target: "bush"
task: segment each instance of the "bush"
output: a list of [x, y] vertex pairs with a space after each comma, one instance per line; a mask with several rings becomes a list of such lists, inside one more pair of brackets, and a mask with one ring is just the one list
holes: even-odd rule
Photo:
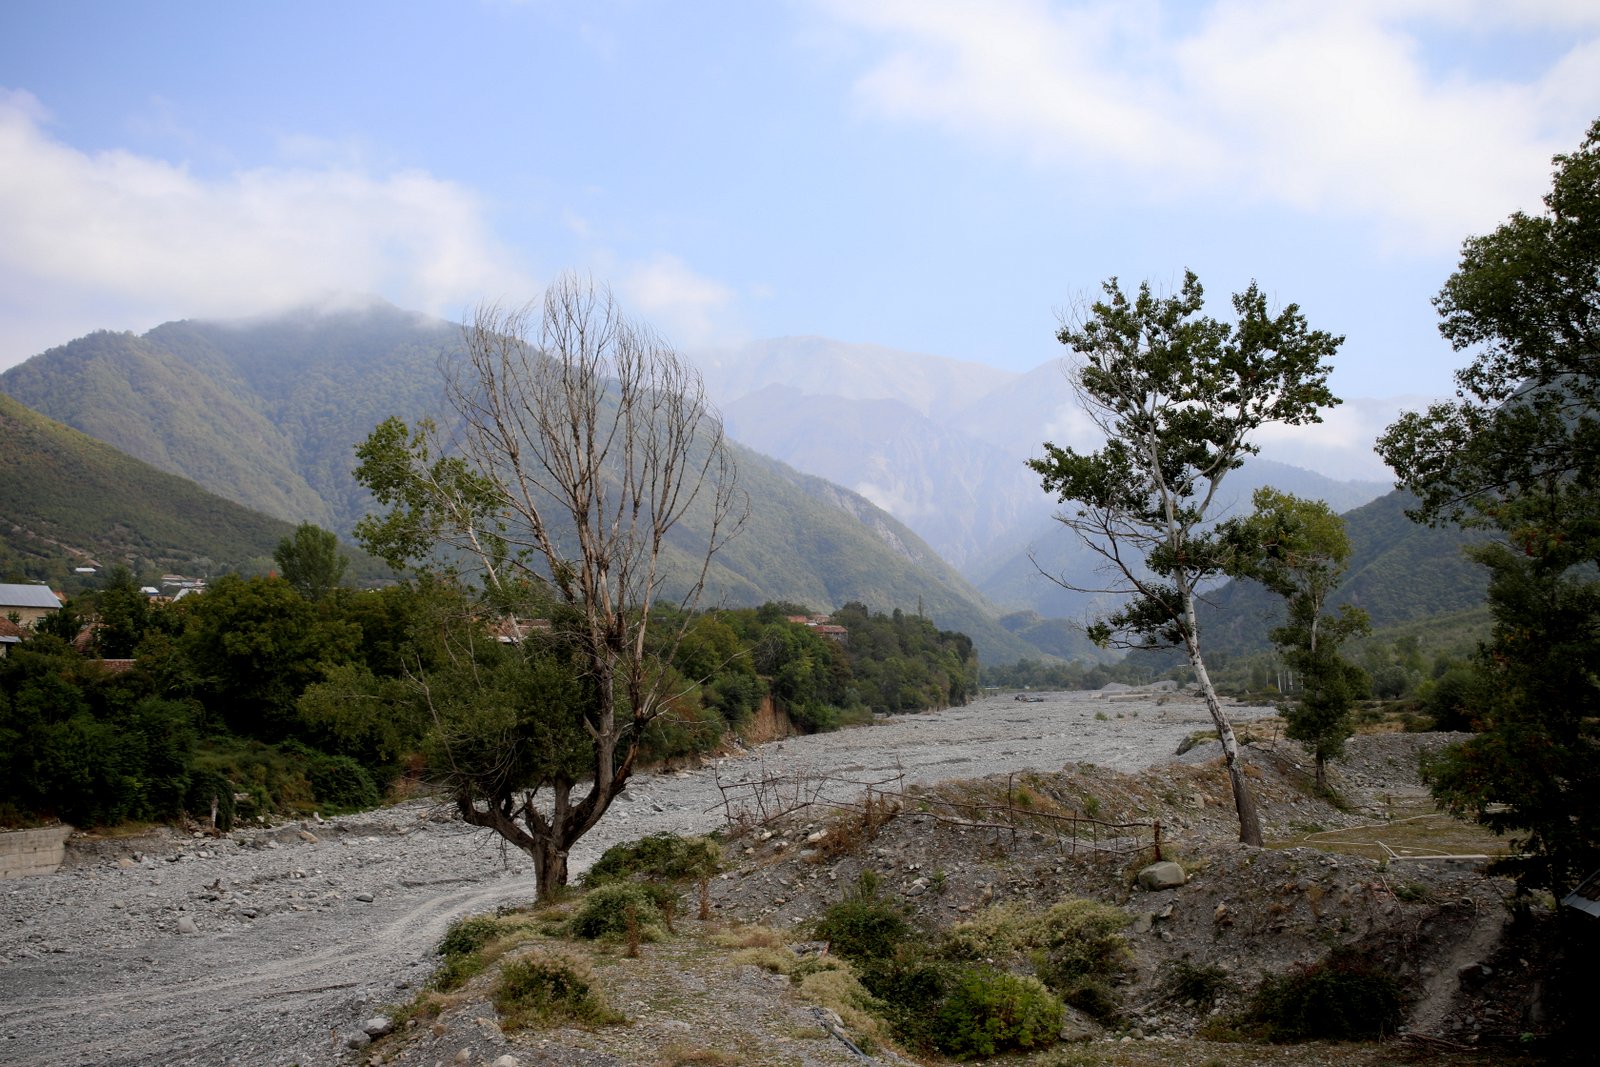
[[588, 892], [566, 928], [572, 936], [590, 940], [628, 938], [631, 921], [641, 941], [664, 941], [667, 935], [662, 914], [655, 896], [647, 887], [632, 882], [620, 882], [600, 886]]
[[453, 922], [436, 950], [443, 960], [429, 982], [434, 988], [442, 992], [449, 992], [462, 986], [472, 977], [482, 971], [485, 965], [482, 949], [501, 935], [503, 928], [495, 917], [486, 915], [464, 917]]
[[216, 770], [195, 770], [189, 777], [182, 804], [183, 809], [192, 819], [210, 821], [212, 804], [216, 803], [216, 825], [219, 830], [227, 831], [232, 829], [236, 813], [233, 784], [222, 774]]
[[596, 989], [594, 978], [584, 963], [569, 956], [550, 953], [539, 953], [506, 963], [494, 988], [493, 1000], [504, 1030], [571, 1023], [594, 1025], [624, 1021], [607, 1007]]
[[1265, 977], [1253, 995], [1240, 1024], [1265, 1040], [1283, 1043], [1310, 1040], [1373, 1040], [1392, 1034], [1404, 1018], [1405, 1000], [1401, 985], [1390, 970], [1348, 948], [1340, 948], [1318, 963], [1293, 969], [1288, 975]]
[[879, 896], [877, 875], [870, 871], [863, 871], [855, 888], [842, 900], [827, 909], [814, 927], [815, 937], [829, 942], [832, 951], [848, 959], [859, 962], [890, 959], [912, 929], [901, 908]]
[[436, 950], [437, 954], [443, 956], [460, 956], [475, 952], [499, 935], [501, 928], [499, 921], [494, 916], [486, 915], [464, 916], [451, 924]]
[[1037, 979], [1020, 977], [985, 968], [963, 971], [933, 1018], [932, 1031], [935, 1048], [958, 1059], [985, 1057], [1013, 1049], [1024, 1050], [1054, 1043], [1058, 1038], [1063, 1019], [1063, 1006]]
[[959, 924], [948, 933], [941, 951], [949, 958], [964, 960], [1006, 959], [1031, 965], [1036, 975], [1069, 1004], [1099, 1019], [1113, 1016], [1117, 1009], [1110, 987], [1125, 971], [1132, 957], [1121, 931], [1131, 920], [1120, 908], [1087, 899], [1071, 899], [1059, 902], [1043, 912], [1033, 912], [1017, 904], [992, 907], [969, 922]]
[[899, 1039], [907, 1045], [918, 1049], [933, 1049], [938, 1047], [934, 1024], [939, 1008], [963, 971], [957, 964], [903, 954], [893, 959], [874, 961], [861, 966], [861, 984], [883, 1004], [883, 1013]]
[[367, 810], [378, 806], [382, 799], [370, 774], [351, 757], [316, 754], [308, 762], [307, 773], [315, 798], [324, 810], [337, 813]]
[[585, 885], [596, 886], [634, 878], [656, 881], [681, 883], [715, 875], [721, 868], [722, 856], [720, 845], [711, 838], [703, 836], [685, 838], [671, 833], [658, 833], [633, 842], [616, 845], [607, 850], [585, 875]]
[[1117, 907], [1085, 899], [1072, 899], [1054, 905], [1034, 921], [1028, 939], [1036, 975], [1068, 1003], [1097, 1018], [1106, 1018], [1116, 1013], [1116, 1004], [1108, 985], [1124, 973], [1132, 957], [1121, 931], [1131, 922], [1129, 916]]
[[1201, 1010], [1208, 1010], [1216, 1004], [1220, 997], [1234, 988], [1234, 982], [1222, 968], [1214, 965], [1196, 965], [1183, 958], [1170, 964], [1160, 984], [1160, 990], [1168, 1000], [1183, 1004], [1191, 1003]]

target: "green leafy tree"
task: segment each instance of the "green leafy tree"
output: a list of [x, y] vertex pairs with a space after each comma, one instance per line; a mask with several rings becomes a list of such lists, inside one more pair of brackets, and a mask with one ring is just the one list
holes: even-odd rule
[[183, 632], [176, 642], [185, 662], [182, 671], [169, 663], [161, 668], [165, 678], [190, 680], [194, 687], [192, 695], [214, 710], [234, 734], [275, 742], [296, 733], [300, 724], [295, 705], [306, 687], [321, 679], [328, 668], [354, 659], [359, 642], [358, 628], [339, 619], [326, 618], [283, 580], [224, 575], [203, 594], [183, 600]]
[[102, 656], [109, 658], [130, 658], [152, 623], [152, 610], [148, 597], [142, 592], [135, 577], [129, 568], [119, 565], [110, 570], [106, 585], [96, 596], [96, 612], [95, 645]]
[[1063, 326], [1058, 338], [1081, 357], [1070, 376], [1080, 404], [1107, 442], [1097, 452], [1083, 453], [1046, 442], [1044, 457], [1030, 462], [1048, 492], [1072, 507], [1056, 515], [1100, 559], [1107, 585], [1085, 586], [1085, 577], [1051, 576], [1071, 590], [1127, 595], [1124, 606], [1089, 628], [1097, 643], [1136, 647], [1181, 647], [1188, 659], [1222, 740], [1243, 842], [1261, 844], [1261, 829], [1238, 743], [1206, 669], [1195, 610], [1198, 590], [1226, 572], [1226, 554], [1212, 529], [1222, 480], [1256, 450], [1248, 435], [1266, 423], [1296, 425], [1319, 420], [1318, 410], [1338, 402], [1327, 388], [1328, 364], [1343, 338], [1310, 329], [1294, 304], [1273, 316], [1256, 284], [1232, 298], [1238, 321], [1231, 325], [1202, 314], [1204, 290], [1190, 271], [1177, 295], [1158, 297], [1146, 282], [1131, 299], [1113, 278], [1080, 322]]
[[303, 523], [288, 537], [282, 538], [273, 554], [282, 576], [301, 596], [311, 601], [319, 601], [330, 595], [340, 585], [349, 561], [339, 550], [337, 535], [310, 523]]
[[1339, 655], [1344, 639], [1370, 630], [1366, 613], [1347, 604], [1330, 613], [1329, 600], [1345, 573], [1351, 549], [1343, 522], [1324, 501], [1306, 500], [1265, 486], [1254, 493], [1254, 513], [1245, 519], [1226, 522], [1218, 530], [1224, 544], [1234, 549], [1230, 573], [1258, 581], [1286, 601], [1287, 620], [1270, 635], [1290, 668], [1299, 674], [1299, 698], [1282, 706], [1289, 738], [1302, 742], [1314, 756], [1318, 788], [1326, 788], [1326, 763], [1343, 756], [1345, 741], [1354, 732], [1350, 716], [1357, 694], [1366, 688], [1365, 672]]
[[1499, 540], [1471, 551], [1489, 570], [1494, 629], [1479, 658], [1487, 693], [1476, 719], [1480, 733], [1447, 753], [1431, 770], [1434, 793], [1446, 805], [1514, 838], [1518, 855], [1504, 865], [1517, 873], [1522, 887], [1562, 891], [1600, 863], [1600, 644], [1600, 583], [1593, 577], [1600, 562], [1600, 121], [1594, 122], [1576, 153], [1556, 156], [1553, 182], [1540, 215], [1516, 213], [1491, 233], [1466, 240], [1458, 267], [1435, 300], [1442, 334], [1472, 361], [1456, 373], [1457, 398], [1402, 417], [1379, 438], [1378, 451], [1420, 501], [1412, 517], [1433, 524], [1455, 522], [1492, 529]]
[[[496, 756], [517, 733], [469, 731], [467, 710], [455, 716], [459, 738], [442, 749], [459, 813], [466, 822], [491, 829], [532, 858], [540, 896], [548, 897], [567, 882], [567, 851], [600, 820], [634, 769], [648, 726], [676, 700], [682, 678], [668, 669], [716, 553], [742, 522], [742, 501], [720, 426], [693, 368], [649, 331], [625, 320], [606, 291], [569, 277], [550, 287], [541, 308], [481, 308], [465, 331], [463, 350], [445, 372], [455, 431], [448, 446], [436, 424], [387, 420], [359, 447], [357, 476], [387, 511], [358, 523], [357, 536], [366, 548], [395, 566], [462, 567], [511, 623], [543, 613], [553, 621], [555, 652], [533, 664], [543, 687], [526, 691], [543, 711], [474, 700], [465, 703], [427, 679], [437, 722], [447, 721], [441, 709], [475, 708], [508, 728], [545, 729], [558, 709], [588, 748], [582, 770], [564, 759], [532, 765]], [[692, 562], [669, 575], [668, 542]], [[678, 609], [663, 625], [651, 626], [662, 598]], [[562, 668], [574, 670], [581, 685], [561, 690], [556, 678]]]

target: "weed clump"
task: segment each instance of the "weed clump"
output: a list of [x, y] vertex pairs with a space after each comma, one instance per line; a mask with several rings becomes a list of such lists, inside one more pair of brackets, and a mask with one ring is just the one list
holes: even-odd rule
[[700, 919], [709, 919], [709, 880], [722, 869], [722, 851], [719, 842], [708, 836], [684, 837], [670, 833], [658, 833], [633, 842], [620, 844], [608, 849], [585, 876], [585, 885], [592, 887], [628, 883], [646, 886], [669, 932], [673, 930], [673, 918], [681, 901], [683, 885], [698, 881], [701, 896]]
[[1313, 965], [1293, 968], [1287, 975], [1268, 976], [1260, 983], [1237, 1022], [1239, 1029], [1250, 1036], [1276, 1043], [1290, 1043], [1311, 1040], [1369, 1040], [1392, 1035], [1404, 1018], [1405, 998], [1402, 986], [1392, 972], [1354, 950], [1341, 947]]
[[829, 942], [831, 951], [852, 961], [863, 963], [891, 958], [912, 929], [901, 907], [879, 895], [879, 877], [870, 870], [862, 872], [855, 887], [838, 903], [829, 907], [815, 925], [815, 937]]
[[1209, 1011], [1221, 998], [1234, 990], [1236, 984], [1224, 969], [1215, 965], [1198, 965], [1182, 958], [1170, 964], [1158, 988], [1167, 1000], [1180, 1004], [1189, 1004], [1202, 1011]]
[[646, 886], [631, 882], [615, 882], [590, 890], [566, 925], [566, 931], [572, 936], [587, 940], [616, 940], [637, 938], [643, 942], [660, 942], [668, 937], [664, 916], [654, 893]]
[[1038, 913], [1016, 904], [993, 907], [948, 932], [942, 954], [956, 960], [1005, 959], [1015, 965], [1026, 966], [1065, 1002], [1094, 1017], [1107, 1020], [1118, 1012], [1112, 985], [1124, 975], [1132, 957], [1121, 931], [1131, 922], [1126, 913], [1113, 906], [1086, 899], [1068, 899]]
[[505, 933], [500, 920], [493, 915], [475, 915], [460, 918], [451, 924], [436, 950], [442, 961], [430, 980], [430, 986], [441, 992], [448, 992], [459, 988], [485, 968], [486, 962], [482, 949]]
[[623, 1021], [622, 1017], [607, 1006], [596, 988], [593, 976], [584, 963], [570, 956], [552, 953], [537, 953], [504, 964], [494, 990], [493, 1002], [504, 1030], [561, 1025], [571, 1023], [590, 1026]]
[[585, 875], [585, 886], [593, 887], [628, 880], [671, 883], [685, 883], [718, 873], [722, 863], [722, 849], [716, 841], [707, 836], [685, 837], [670, 833], [660, 833], [610, 847]]

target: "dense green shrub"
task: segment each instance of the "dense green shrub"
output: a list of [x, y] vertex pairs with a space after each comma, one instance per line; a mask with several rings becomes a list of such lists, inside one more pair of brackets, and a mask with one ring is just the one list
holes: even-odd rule
[[495, 987], [493, 1001], [504, 1030], [571, 1023], [596, 1025], [623, 1020], [608, 1008], [599, 994], [593, 975], [582, 961], [566, 955], [542, 952], [505, 963]]
[[721, 869], [722, 855], [720, 844], [708, 836], [683, 837], [672, 833], [660, 833], [610, 847], [585, 875], [585, 885], [596, 886], [634, 878], [668, 882], [686, 882], [713, 875]]
[[1104, 1019], [1116, 1013], [1117, 1007], [1109, 986], [1124, 973], [1132, 957], [1121, 931], [1130, 923], [1130, 917], [1119, 908], [1092, 900], [1074, 899], [1054, 904], [1034, 922], [1029, 942], [1036, 975], [1066, 1002], [1095, 1017]]
[[566, 928], [572, 936], [590, 940], [606, 939], [610, 940], [628, 937], [630, 923], [634, 926], [641, 941], [662, 941], [667, 935], [663, 914], [656, 896], [648, 887], [632, 882], [616, 882], [597, 887], [587, 893]]
[[1392, 1034], [1404, 1019], [1405, 999], [1402, 986], [1391, 970], [1348, 948], [1340, 948], [1313, 965], [1297, 967], [1283, 975], [1269, 975], [1259, 984], [1241, 1018], [1241, 1028], [1266, 1040], [1285, 1043], [1309, 1040], [1364, 1040], [1381, 1038]]
[[949, 958], [960, 960], [1005, 960], [1016, 966], [1026, 965], [1065, 1002], [1100, 1019], [1110, 1017], [1118, 1010], [1111, 988], [1127, 968], [1132, 956], [1121, 931], [1130, 923], [1130, 916], [1115, 906], [1085, 899], [1068, 899], [1040, 912], [1018, 905], [995, 906], [949, 931], [940, 950]]
[[435, 952], [443, 958], [429, 985], [442, 992], [448, 992], [458, 988], [483, 969], [485, 964], [481, 952], [486, 945], [501, 935], [503, 928], [495, 916], [485, 915], [464, 916], [451, 924]]
[[1001, 1052], [1041, 1047], [1057, 1041], [1063, 1020], [1062, 1004], [1035, 978], [1017, 976], [987, 968], [972, 968], [961, 973], [935, 1014], [931, 1028], [936, 1049], [959, 1059], [991, 1056]]
[[860, 962], [889, 959], [912, 930], [902, 908], [880, 896], [877, 876], [872, 871], [863, 871], [856, 885], [843, 899], [826, 910], [814, 926], [816, 938], [828, 941], [833, 952], [850, 960]]
[[501, 926], [497, 917], [489, 915], [473, 915], [461, 917], [451, 924], [436, 950], [437, 954], [445, 957], [465, 955], [477, 951], [500, 934]]
[[317, 802], [322, 810], [337, 813], [366, 810], [378, 806], [381, 800], [376, 784], [364, 767], [349, 756], [329, 756], [318, 753], [308, 760], [307, 775]]

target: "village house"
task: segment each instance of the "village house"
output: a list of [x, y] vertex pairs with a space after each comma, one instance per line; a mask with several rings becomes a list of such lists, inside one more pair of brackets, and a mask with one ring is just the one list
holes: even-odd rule
[[0, 617], [13, 621], [25, 629], [32, 629], [38, 620], [60, 609], [65, 599], [44, 585], [0, 583]]

